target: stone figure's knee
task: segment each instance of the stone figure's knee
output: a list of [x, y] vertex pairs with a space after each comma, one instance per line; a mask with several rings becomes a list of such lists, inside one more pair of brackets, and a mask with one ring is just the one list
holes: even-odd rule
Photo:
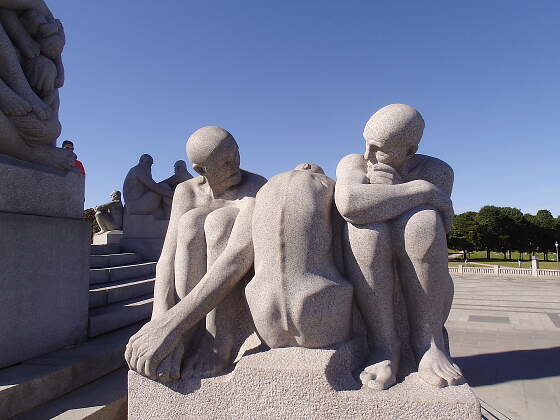
[[413, 214], [407, 221], [404, 233], [404, 239], [407, 253], [421, 258], [429, 254], [434, 248], [434, 246], [441, 245], [442, 241], [445, 241], [445, 229], [441, 217], [437, 211], [433, 209], [424, 209]]
[[194, 209], [184, 214], [181, 218], [179, 222], [178, 229], [178, 236], [179, 240], [188, 244], [191, 242], [200, 240], [204, 235], [203, 227], [204, 223], [207, 213], [202, 211], [199, 209]]
[[205, 231], [208, 244], [222, 240], [225, 237], [229, 236], [239, 212], [239, 209], [232, 207], [227, 207], [216, 210], [208, 215], [204, 223], [204, 231]]

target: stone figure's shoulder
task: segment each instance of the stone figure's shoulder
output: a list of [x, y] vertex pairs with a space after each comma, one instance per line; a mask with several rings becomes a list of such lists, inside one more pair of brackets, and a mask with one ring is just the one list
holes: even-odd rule
[[202, 176], [198, 176], [184, 181], [179, 183], [175, 189], [174, 195], [176, 196], [178, 195], [191, 194], [198, 190], [203, 183], [204, 185], [204, 180]]
[[417, 154], [412, 157], [407, 165], [405, 177], [408, 181], [420, 179], [428, 181], [450, 193], [453, 185], [454, 177], [453, 169], [444, 161], [437, 158], [425, 155]]
[[263, 185], [267, 183], [267, 179], [260, 175], [244, 170], [242, 170], [244, 182], [245, 186], [251, 190], [254, 190], [255, 194]]
[[342, 158], [336, 168], [336, 174], [337, 182], [343, 182], [347, 181], [364, 183], [366, 179], [367, 169], [367, 163], [362, 154], [351, 154]]

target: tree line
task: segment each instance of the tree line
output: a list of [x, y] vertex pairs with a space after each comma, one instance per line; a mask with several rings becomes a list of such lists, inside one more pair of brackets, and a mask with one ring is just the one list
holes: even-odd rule
[[523, 253], [533, 254], [539, 252], [544, 254], [544, 259], [548, 261], [548, 254], [556, 252], [555, 242], [560, 240], [560, 216], [555, 219], [549, 210], [539, 210], [536, 215], [524, 214], [518, 209], [509, 207], [484, 206], [477, 212], [471, 211], [456, 215], [448, 236], [448, 245], [450, 249], [461, 250], [467, 259], [469, 252], [486, 250], [488, 260], [491, 251], [503, 253], [504, 259], [511, 258], [511, 251], [517, 251]]

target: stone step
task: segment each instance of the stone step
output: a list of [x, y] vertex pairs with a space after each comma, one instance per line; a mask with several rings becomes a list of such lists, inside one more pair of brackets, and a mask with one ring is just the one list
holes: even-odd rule
[[120, 246], [119, 244], [108, 244], [104, 245], [91, 245], [91, 252], [90, 250], [91, 255], [113, 254], [122, 252], [121, 251]]
[[94, 420], [127, 420], [127, 376], [128, 368], [123, 367], [69, 393], [63, 396], [15, 417], [9, 420], [42, 420], [46, 419], [69, 420], [83, 419]]
[[155, 279], [152, 275], [147, 277], [143, 277], [96, 285], [91, 286], [89, 293], [89, 307], [94, 308], [115, 303], [137, 297], [153, 294]]
[[118, 266], [122, 266], [139, 262], [140, 258], [139, 254], [133, 253], [118, 253], [116, 254], [94, 255], [90, 255], [90, 268], [104, 268]]
[[60, 397], [84, 385], [92, 382], [124, 366], [124, 349], [130, 337], [144, 324], [137, 323], [132, 325], [87, 341], [78, 345], [53, 352], [4, 369], [0, 369], [0, 420], [6, 419], [29, 410], [39, 405]]
[[156, 262], [147, 262], [145, 263], [141, 263], [115, 267], [90, 269], [90, 285], [96, 284], [113, 282], [132, 278], [152, 276], [155, 274]]
[[151, 315], [153, 300], [152, 294], [130, 299], [90, 310], [88, 333], [88, 337], [94, 337], [123, 327], [135, 323], [139, 321], [148, 319]]

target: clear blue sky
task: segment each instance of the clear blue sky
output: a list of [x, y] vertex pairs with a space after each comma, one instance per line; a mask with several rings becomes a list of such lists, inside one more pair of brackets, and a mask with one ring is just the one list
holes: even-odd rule
[[269, 177], [306, 161], [318, 163], [332, 178], [338, 161], [346, 154], [363, 152], [362, 128], [372, 112], [389, 103], [407, 103], [419, 109], [427, 124], [419, 152], [442, 158], [455, 169], [454, 203], [457, 214], [489, 204], [518, 207], [527, 212], [550, 208], [554, 215], [560, 214], [559, 185], [560, 3], [556, 1], [333, 1], [211, 1], [97, 1], [50, 0], [50, 8], [65, 26], [68, 41], [64, 54], [67, 81], [61, 92], [62, 137], [75, 140], [78, 154], [87, 171], [86, 207], [107, 201], [112, 189], [121, 189], [123, 178], [143, 152], [154, 156], [153, 176], [157, 181], [171, 175], [174, 161], [185, 158], [185, 141], [192, 132], [203, 125], [220, 125], [230, 131], [240, 144], [242, 167]]

